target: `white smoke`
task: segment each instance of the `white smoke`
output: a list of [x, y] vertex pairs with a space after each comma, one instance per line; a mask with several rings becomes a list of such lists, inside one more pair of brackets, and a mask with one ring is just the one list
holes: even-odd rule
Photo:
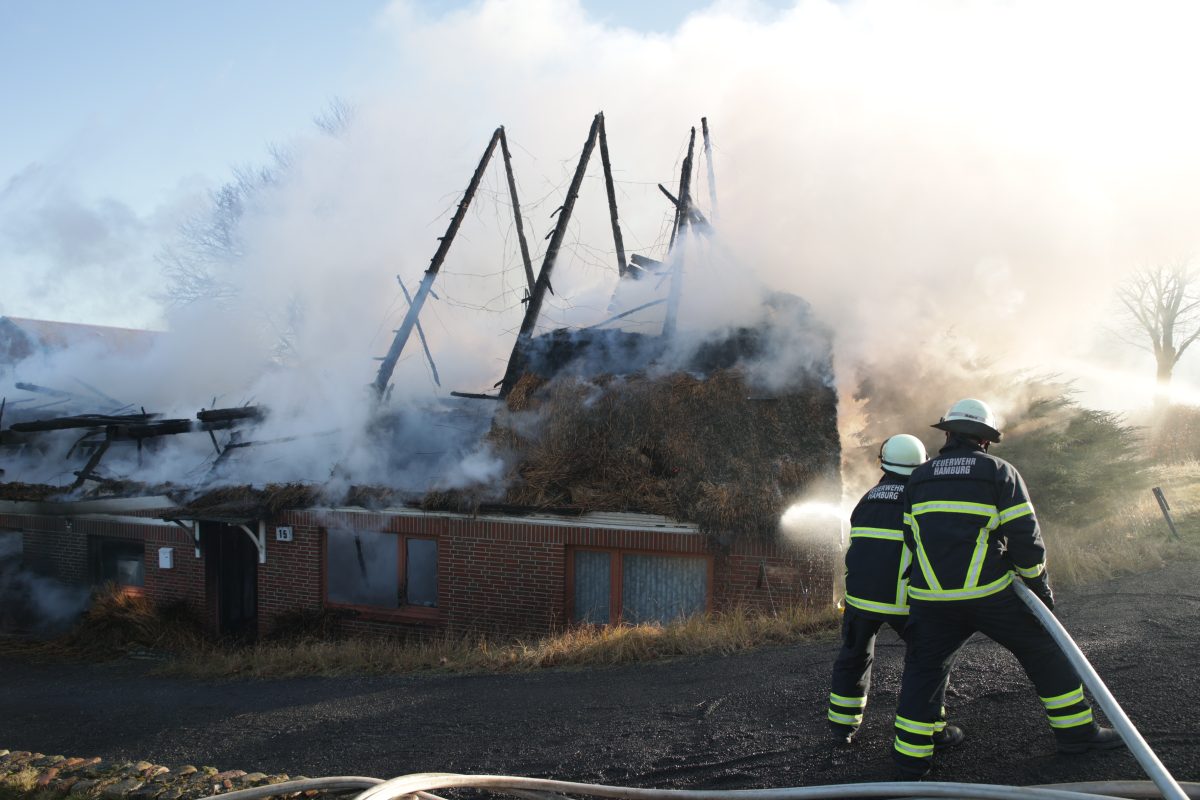
[[54, 579], [32, 573], [21, 566], [22, 536], [21, 532], [1, 531], [0, 536], [0, 632], [21, 632], [52, 633], [64, 629], [85, 610], [89, 596], [88, 589], [65, 584]]
[[[255, 438], [301, 437], [258, 464], [255, 479], [350, 474], [396, 481], [397, 457], [364, 454], [365, 390], [406, 306], [394, 276], [414, 290], [494, 126], [506, 125], [536, 269], [594, 113], [604, 110], [627, 251], [664, 259], [672, 214], [656, 183], [675, 189], [689, 129], [705, 114], [712, 125], [719, 214], [711, 207], [701, 148], [693, 197], [716, 224], [719, 239], [688, 242], [681, 330], [698, 334], [750, 319], [767, 288], [801, 294], [833, 328], [843, 377], [866, 361], [902, 364], [916, 343], [935, 355], [949, 329], [997, 362], [1050, 370], [1084, 361], [1125, 369], [1127, 361], [1102, 351], [1113, 286], [1129, 269], [1194, 252], [1200, 199], [1199, 112], [1190, 101], [1190, 41], [1200, 10], [1184, 2], [1110, 3], [806, 1], [776, 13], [750, 3], [717, 3], [691, 14], [669, 35], [647, 34], [601, 24], [571, 0], [487, 0], [434, 16], [416, 2], [395, 2], [380, 16], [378, 33], [393, 44], [369, 86], [347, 88], [355, 119], [339, 136], [312, 135], [289, 146], [288, 168], [250, 204], [239, 224], [241, 257], [217, 267], [238, 298], [173, 312], [171, 339], [147, 360], [56, 364], [40, 378], [72, 375], [146, 408], [190, 415], [200, 406], [262, 403], [276, 412]], [[498, 152], [421, 317], [443, 385], [437, 389], [414, 336], [393, 378], [392, 406], [436, 408], [449, 390], [486, 391], [502, 376], [523, 311], [524, 277]], [[617, 277], [598, 151], [592, 156], [540, 327], [592, 325], [606, 318]], [[463, 461], [468, 441], [424, 441], [432, 428], [409, 424], [413, 453], [442, 452], [440, 467], [466, 476], [498, 474], [498, 463], [480, 471]], [[629, 320], [628, 329], [654, 331], [659, 316]], [[203, 441], [180, 464], [204, 463]], [[286, 327], [289, 347], [282, 360], [277, 346]]]

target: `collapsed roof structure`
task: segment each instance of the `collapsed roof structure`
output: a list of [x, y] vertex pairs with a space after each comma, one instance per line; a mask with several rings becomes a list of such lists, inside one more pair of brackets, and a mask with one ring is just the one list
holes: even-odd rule
[[[352, 489], [359, 500], [472, 510], [491, 504], [581, 511], [622, 510], [660, 513], [714, 527], [768, 530], [795, 498], [817, 487], [826, 496], [836, 495], [838, 454], [830, 336], [800, 298], [775, 293], [764, 298], [762, 319], [714, 334], [681, 359], [663, 360], [674, 346], [686, 265], [674, 246], [689, 233], [712, 236], [713, 226], [692, 198], [692, 177], [696, 169], [696, 128], [692, 128], [675, 193], [658, 184], [675, 213], [666, 260], [626, 254], [622, 236], [603, 112], [594, 116], [536, 276], [531, 262], [505, 128], [494, 130], [416, 291], [406, 295], [410, 305], [371, 384], [378, 404], [377, 430], [388, 428], [386, 395], [396, 363], [415, 332], [438, 382], [419, 317], [495, 151], [501, 152], [527, 284], [524, 316], [495, 394], [450, 391], [458, 400], [496, 403], [495, 408], [474, 412], [484, 438], [510, 458], [508, 479], [503, 487], [475, 486], [464, 491], [412, 493]], [[174, 497], [195, 498], [222, 485], [221, 466], [238, 450], [275, 443], [247, 437], [270, 411], [257, 405], [199, 410], [192, 418], [170, 418], [142, 409], [134, 410], [90, 386], [90, 396], [18, 382], [18, 390], [100, 403], [103, 412], [65, 414], [15, 421], [0, 408], [0, 450], [37, 457], [48, 455], [47, 436], [71, 432], [65, 458], [83, 461], [63, 490], [89, 496], [109, 496], [146, 489], [135, 482], [105, 476], [101, 463], [113, 447], [132, 446], [140, 459], [151, 457], [165, 437], [200, 432], [211, 440], [214, 459], [204, 476], [189, 486], [171, 487]], [[534, 334], [587, 168], [596, 148], [600, 153], [618, 272], [617, 298], [623, 284], [650, 281], [668, 284], [664, 295], [616, 312], [589, 327]], [[36, 333], [62, 347], [81, 337], [145, 347], [155, 334], [82, 326], [70, 336], [49, 323], [3, 319], [3, 328]], [[780, 347], [802, 347], [810, 353], [800, 369], [765, 391], [754, 385], [746, 364], [773, 357]], [[624, 319], [658, 305], [665, 311], [658, 335], [612, 327]], [[710, 211], [716, 212], [716, 195], [707, 118], [701, 126], [709, 177]], [[542, 437], [520, 432], [520, 418], [534, 411], [550, 421]], [[322, 496], [319, 486], [305, 495], [310, 503], [346, 501], [346, 496]], [[554, 432], [566, 428], [579, 433], [553, 441]], [[585, 429], [596, 439], [592, 446], [580, 447]], [[671, 475], [669, 491], [661, 485], [664, 473]]]
[[[713, 237], [713, 225], [693, 200], [692, 176], [696, 169], [696, 128], [692, 128], [677, 188], [658, 187], [672, 205], [674, 219], [666, 258], [625, 255], [603, 113], [595, 115], [536, 276], [526, 241], [505, 130], [495, 129], [415, 293], [403, 292], [410, 305], [370, 385], [374, 412], [362, 440], [386, 452], [403, 418], [388, 402], [392, 372], [415, 332], [439, 386], [437, 371], [419, 319], [491, 158], [501, 150], [526, 279], [525, 311], [508, 360], [491, 393], [451, 391], [439, 412], [459, 420], [508, 465], [502, 478], [445, 488], [435, 478], [420, 488], [358, 484], [350, 472], [288, 485], [230, 485], [221, 472], [234, 455], [286, 441], [258, 435], [272, 410], [255, 404], [202, 409], [189, 419], [124, 407], [112, 398], [92, 398], [104, 411], [26, 419], [0, 427], [0, 454], [12, 465], [60, 455], [79, 465], [57, 488], [14, 483], [20, 474], [5, 474], [4, 500], [17, 501], [22, 513], [70, 515], [72, 501], [141, 496], [163, 497], [153, 508], [135, 511], [190, 530], [197, 559], [235, 552], [226, 547], [202, 547], [201, 525], [220, 525], [247, 533], [260, 567], [268, 558], [267, 520], [288, 528], [288, 539], [308, 525], [332, 564], [336, 537], [330, 523], [294, 513], [304, 509], [363, 509], [486, 519], [490, 515], [567, 514], [582, 520], [615, 512], [643, 516], [605, 526], [705, 533], [711, 546], [727, 553], [735, 541], [762, 542], [738, 556], [758, 567], [728, 566], [742, 599], [761, 593], [775, 605], [767, 564], [791, 564], [790, 593], [807, 598], [811, 585], [831, 582], [832, 568], [828, 536], [816, 550], [788, 554], [779, 536], [780, 518], [800, 498], [838, 499], [840, 460], [830, 334], [800, 297], [766, 293], [757, 317], [682, 343], [678, 326], [687, 259], [678, 244], [690, 235]], [[589, 161], [600, 150], [619, 279], [609, 316], [587, 327], [535, 332]], [[104, 472], [109, 454], [125, 448], [127, 464], [153, 458], [168, 439], [199, 434], [207, 437], [214, 451], [203, 473], [185, 485], [149, 485]], [[625, 329], [621, 324], [651, 308], [663, 313], [656, 333]], [[546, 617], [552, 625], [581, 619], [576, 598]], [[709, 171], [710, 215], [717, 211], [707, 119], [701, 124]], [[385, 455], [399, 471], [420, 462], [421, 453], [401, 449]], [[543, 535], [570, 549], [576, 541], [601, 541], [579, 532], [562, 539], [548, 527]], [[353, 535], [362, 580], [369, 582], [363, 539]], [[649, 538], [640, 547], [667, 551], [666, 540]], [[420, 536], [441, 536], [432, 521], [419, 525]], [[681, 552], [707, 552], [683, 536]], [[585, 563], [579, 555], [566, 572], [577, 576]], [[603, 621], [621, 616], [618, 597]], [[487, 539], [490, 523], [467, 533]], [[327, 586], [326, 605], [343, 596]], [[318, 575], [327, 576], [330, 566], [318, 558]], [[18, 385], [24, 391], [61, 391]], [[447, 583], [439, 560], [439, 586]]]

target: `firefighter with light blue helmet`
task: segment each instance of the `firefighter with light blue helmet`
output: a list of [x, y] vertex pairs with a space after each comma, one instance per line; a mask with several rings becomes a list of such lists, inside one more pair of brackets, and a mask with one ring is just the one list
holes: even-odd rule
[[[876, 485], [863, 496], [851, 514], [850, 544], [845, 557], [845, 608], [842, 625], [842, 646], [833, 666], [832, 683], [827, 716], [833, 737], [840, 744], [850, 744], [863, 720], [869, 692], [874, 650], [878, 632], [886, 624], [907, 642], [906, 627], [909, 610], [907, 600], [907, 578], [912, 556], [904, 544], [902, 528], [905, 488], [910, 474], [927, 459], [925, 447], [917, 437], [899, 433], [887, 439], [880, 448], [879, 459], [883, 474]], [[961, 740], [961, 733], [953, 726], [945, 726], [939, 718], [939, 741], [945, 746]]]
[[945, 444], [936, 456], [911, 472], [902, 505], [904, 541], [915, 556], [909, 584], [908, 650], [895, 723], [893, 756], [904, 779], [921, 779], [932, 766], [946, 682], [961, 647], [974, 632], [981, 632], [1013, 653], [1034, 685], [1061, 753], [1076, 753], [1122, 746], [1117, 731], [1097, 726], [1077, 672], [1046, 630], [1010, 587], [1019, 577], [1050, 609], [1055, 605], [1046, 574], [1046, 553], [1038, 522], [1024, 482], [1014, 466], [988, 452], [990, 444], [1001, 440], [999, 425], [988, 403], [969, 397], [954, 403], [934, 427], [945, 432]]

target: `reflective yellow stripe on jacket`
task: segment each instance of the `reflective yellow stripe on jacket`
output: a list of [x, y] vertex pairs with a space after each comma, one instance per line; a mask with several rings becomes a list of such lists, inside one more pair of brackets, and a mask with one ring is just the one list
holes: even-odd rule
[[896, 529], [865, 527], [852, 527], [850, 535], [850, 539], [859, 538], [870, 538], [904, 542], [903, 531]]
[[[1001, 511], [995, 505], [955, 501], [928, 501], [914, 504], [910, 513], [905, 514], [904, 519], [912, 531], [916, 547], [917, 560], [928, 588], [908, 587], [908, 596], [914, 599], [929, 601], [949, 601], [975, 599], [989, 596], [1003, 590], [1012, 583], [1013, 573], [1009, 571], [999, 578], [980, 587], [979, 580], [988, 550], [991, 532], [1006, 522], [1034, 512], [1030, 503], [1022, 503]], [[921, 540], [919, 516], [930, 513], [945, 513], [968, 514], [986, 517], [986, 523], [979, 529], [969, 564], [960, 587], [944, 586], [934, 571]], [[1044, 568], [1044, 564], [1029, 568], [1017, 568], [1024, 577], [1036, 577]]]
[[[906, 545], [902, 547], [901, 559], [897, 576], [897, 588], [894, 603], [884, 603], [856, 597], [847, 593], [845, 599], [847, 605], [863, 610], [896, 615], [907, 615], [910, 611], [907, 601], [907, 580], [903, 577], [911, 562], [911, 554]], [[865, 538], [904, 542], [903, 530], [860, 526], [851, 528], [850, 539]]]

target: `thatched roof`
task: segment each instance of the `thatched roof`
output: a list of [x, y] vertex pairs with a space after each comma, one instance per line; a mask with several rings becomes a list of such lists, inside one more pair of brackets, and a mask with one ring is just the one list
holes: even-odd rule
[[34, 484], [19, 482], [0, 483], [0, 500], [11, 501], [17, 501], [40, 502], [68, 492], [64, 487], [42, 484]]
[[704, 378], [680, 372], [657, 379], [642, 375], [593, 379], [569, 378], [548, 382], [532, 374], [525, 375], [510, 394], [507, 408], [499, 414], [490, 436], [497, 446], [516, 455], [505, 500], [512, 505], [653, 513], [699, 524], [703, 531], [774, 536], [783, 511], [800, 496], [815, 489], [837, 487], [840, 452], [836, 427], [836, 398], [832, 389], [816, 379], [771, 398], [755, 398], [740, 370], [723, 370]]
[[224, 520], [235, 521], [262, 518], [286, 509], [302, 509], [322, 504], [322, 497], [319, 487], [300, 483], [268, 484], [260, 488], [244, 485], [217, 488], [197, 495], [173, 495], [180, 506], [163, 512], [161, 516], [168, 518]]
[[[518, 507], [650, 513], [698, 524], [705, 531], [727, 535], [775, 536], [783, 512], [800, 497], [813, 494], [836, 498], [840, 490], [840, 447], [829, 335], [799, 298], [777, 294], [768, 299], [760, 325], [736, 329], [703, 342], [675, 371], [663, 372], [665, 344], [661, 338], [615, 331], [555, 331], [535, 339], [523, 360], [525, 370], [496, 416], [487, 439], [512, 461], [502, 502]], [[435, 492], [425, 497], [424, 507], [467, 511], [487, 487], [475, 492]], [[780, 361], [795, 362], [781, 371], [771, 369]]]

